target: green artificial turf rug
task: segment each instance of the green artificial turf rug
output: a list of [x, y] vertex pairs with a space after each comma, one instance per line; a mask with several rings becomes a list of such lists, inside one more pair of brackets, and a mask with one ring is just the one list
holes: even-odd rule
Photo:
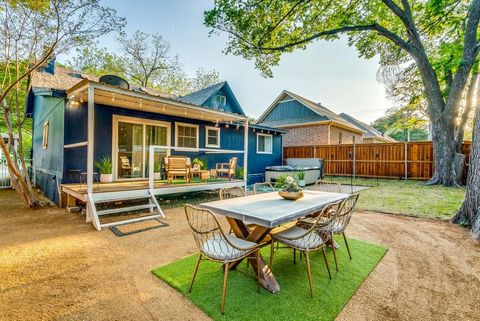
[[[198, 255], [193, 255], [154, 269], [152, 273], [166, 282], [185, 296], [214, 320], [334, 320], [338, 314], [386, 253], [386, 248], [354, 239], [348, 239], [353, 259], [350, 260], [342, 239], [336, 239], [342, 248], [337, 250], [337, 256], [339, 263], [339, 272], [335, 270], [332, 249], [327, 250], [333, 280], [329, 279], [321, 251], [310, 254], [314, 289], [314, 298], [310, 296], [305, 260], [299, 260], [297, 254], [297, 263], [293, 264], [293, 251], [289, 249], [280, 249], [274, 253], [273, 272], [281, 288], [280, 292], [273, 294], [262, 288], [258, 294], [254, 270], [243, 261], [237, 269], [229, 273], [228, 284], [224, 315], [220, 315], [220, 306], [223, 281], [223, 270], [221, 264], [202, 260], [191, 294], [187, 292]], [[262, 250], [262, 255], [268, 265], [270, 247], [268, 246]]]

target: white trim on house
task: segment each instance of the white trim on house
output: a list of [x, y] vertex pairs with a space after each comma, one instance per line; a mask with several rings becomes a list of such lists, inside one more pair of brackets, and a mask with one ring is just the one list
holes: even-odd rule
[[[167, 128], [167, 146], [170, 146], [171, 142], [171, 124], [170, 122], [154, 120], [143, 118], [125, 116], [117, 115], [113, 115], [112, 120], [112, 168], [113, 176], [115, 181], [145, 180], [146, 152], [146, 133], [145, 129], [146, 125], [149, 125]], [[141, 170], [142, 172], [142, 176], [137, 178], [118, 178], [118, 123], [120, 122], [138, 124], [143, 125], [143, 133], [142, 142], [143, 146], [142, 157], [142, 161], [143, 161]], [[167, 155], [170, 155], [170, 150], [167, 150]]]
[[185, 127], [195, 128], [196, 130], [197, 135], [196, 136], [196, 146], [194, 147], [187, 146], [190, 148], [199, 148], [199, 125], [181, 122], [175, 122], [175, 131], [174, 135], [175, 139], [175, 146], [178, 147], [188, 147], [186, 146], [180, 146], [178, 143], [178, 127], [179, 125]]
[[[272, 154], [273, 152], [273, 136], [272, 134], [258, 133], [257, 132], [256, 147], [256, 153], [259, 154]], [[259, 151], [259, 136], [270, 137], [270, 144], [269, 142], [270, 147], [270, 151]], [[266, 147], [265, 150], [268, 150]]]
[[[220, 144], [221, 128], [219, 127], [205, 126], [205, 147], [216, 148], [220, 148], [221, 142]], [[217, 144], [209, 144], [208, 141], [209, 136], [208, 133], [209, 130], [216, 131], [218, 136], [217, 137]]]

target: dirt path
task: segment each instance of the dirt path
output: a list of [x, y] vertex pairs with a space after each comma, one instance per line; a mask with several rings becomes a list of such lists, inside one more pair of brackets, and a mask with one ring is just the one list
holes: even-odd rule
[[[175, 209], [166, 211], [170, 227], [119, 238], [108, 230], [97, 232], [78, 214], [69, 214], [58, 208], [27, 210], [21, 207], [13, 191], [0, 191], [0, 320], [209, 320], [204, 314], [175, 291], [151, 275], [150, 269], [195, 252], [194, 243], [181, 210]], [[480, 313], [480, 245], [472, 243], [464, 229], [446, 223], [363, 212], [357, 212], [348, 231], [348, 235], [390, 247], [388, 253], [339, 315], [338, 320], [477, 320]]]

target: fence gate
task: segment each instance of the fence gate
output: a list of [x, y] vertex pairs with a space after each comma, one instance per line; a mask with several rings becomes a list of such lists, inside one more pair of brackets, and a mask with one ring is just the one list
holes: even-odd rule
[[11, 188], [11, 184], [9, 171], [6, 162], [6, 160], [0, 158], [0, 189]]

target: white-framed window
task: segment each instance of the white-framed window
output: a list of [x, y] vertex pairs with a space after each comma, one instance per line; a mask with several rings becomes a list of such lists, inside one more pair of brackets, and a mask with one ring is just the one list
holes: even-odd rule
[[205, 129], [205, 146], [207, 147], [220, 148], [220, 128], [206, 126]]
[[49, 128], [49, 123], [47, 120], [43, 125], [42, 149], [46, 149], [48, 148], [48, 144]]
[[177, 147], [198, 148], [199, 146], [199, 126], [197, 125], [175, 122], [175, 144]]
[[273, 143], [272, 135], [269, 134], [257, 133], [257, 153], [260, 154], [272, 154], [272, 141]]
[[217, 95], [216, 98], [218, 104], [222, 106], [225, 105], [226, 105], [226, 96], [221, 95]]

